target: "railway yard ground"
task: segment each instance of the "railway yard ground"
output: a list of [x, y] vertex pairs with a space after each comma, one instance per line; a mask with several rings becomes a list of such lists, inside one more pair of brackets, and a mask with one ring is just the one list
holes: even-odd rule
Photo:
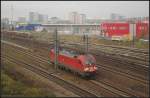
[[[103, 40], [97, 40], [95, 36], [94, 38], [89, 40], [92, 44], [89, 45], [89, 52], [95, 56], [97, 62], [98, 70], [94, 79], [86, 79], [67, 71], [62, 70], [58, 68], [55, 70], [54, 65], [50, 62], [49, 55], [49, 50], [52, 45], [53, 47], [52, 35], [44, 32], [37, 34], [35, 32], [31, 33], [24, 33], [8, 31], [1, 31], [1, 50], [2, 84], [2, 96], [8, 96], [12, 95], [17, 96], [38, 96], [65, 97], [116, 97], [149, 97], [149, 48], [147, 43], [144, 44], [140, 43], [140, 45], [137, 43], [135, 48], [130, 48], [124, 47], [131, 45], [129, 44], [122, 46], [122, 42], [118, 43], [116, 42], [112, 45], [113, 42], [107, 42]], [[73, 49], [77, 51], [84, 51], [84, 43], [81, 43], [83, 38], [79, 37], [70, 38], [60, 34], [59, 40], [60, 38], [60, 46], [70, 49]]]

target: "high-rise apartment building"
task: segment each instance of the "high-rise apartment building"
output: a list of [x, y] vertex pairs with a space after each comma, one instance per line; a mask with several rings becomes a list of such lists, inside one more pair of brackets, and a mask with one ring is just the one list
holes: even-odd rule
[[29, 23], [37, 24], [40, 23], [47, 23], [48, 21], [48, 15], [38, 14], [40, 13], [34, 12], [30, 12], [29, 15]]
[[23, 23], [27, 22], [25, 17], [18, 17], [18, 21], [17, 22]]
[[35, 24], [39, 22], [39, 14], [36, 12], [30, 12], [29, 15], [29, 23], [34, 23]]
[[72, 12], [69, 14], [70, 22], [74, 24], [78, 24], [79, 22], [79, 14], [76, 12]]
[[80, 14], [79, 17], [79, 23], [81, 24], [85, 24], [86, 20], [86, 15], [84, 14]]
[[69, 19], [71, 23], [76, 24], [84, 24], [86, 21], [86, 15], [84, 14], [80, 14], [77, 12], [72, 12], [70, 13], [69, 14]]
[[119, 15], [121, 14], [112, 13], [110, 16], [111, 19], [114, 20], [121, 20], [125, 19], [125, 16]]

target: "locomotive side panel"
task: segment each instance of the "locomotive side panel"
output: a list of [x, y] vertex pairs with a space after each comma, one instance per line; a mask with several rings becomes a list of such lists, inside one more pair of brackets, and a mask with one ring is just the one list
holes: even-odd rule
[[59, 55], [58, 58], [59, 63], [66, 67], [75, 71], [82, 72], [83, 68], [82, 64], [80, 64], [78, 59], [70, 57], [68, 57], [64, 55]]
[[[80, 63], [78, 59], [65, 56], [66, 55], [60, 55], [59, 53], [58, 58], [58, 60], [59, 66], [63, 66], [72, 70], [75, 71], [82, 73], [83, 71], [83, 67], [81, 63]], [[50, 60], [53, 64], [54, 62], [54, 52], [52, 51], [50, 51]]]
[[[58, 58], [58, 66], [65, 67], [67, 69], [69, 69], [74, 72], [78, 72], [80, 75], [85, 76], [89, 76], [94, 75], [97, 69], [96, 65], [96, 61], [94, 57], [91, 55], [90, 54], [86, 55], [78, 54], [80, 55], [76, 56], [67, 55], [59, 53]], [[50, 52], [50, 60], [53, 64], [54, 63], [55, 57], [54, 53], [54, 49], [51, 49]]]

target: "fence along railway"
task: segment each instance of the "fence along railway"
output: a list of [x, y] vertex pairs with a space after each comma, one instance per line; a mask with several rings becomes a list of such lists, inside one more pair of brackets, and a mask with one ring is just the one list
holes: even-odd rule
[[[136, 93], [134, 92], [135, 93], [135, 95], [132, 95], [133, 92], [132, 93], [130, 92], [130, 94], [128, 94], [129, 92], [127, 93], [128, 94], [128, 96], [148, 96], [148, 91], [150, 90], [148, 88], [145, 88], [146, 90], [148, 90], [148, 91], [145, 91], [146, 94], [144, 94], [144, 90], [143, 93], [141, 93], [141, 90], [137, 91]], [[136, 86], [133, 86], [131, 89], [133, 89], [131, 91], [133, 90], [134, 91], [135, 90], [136, 91]], [[110, 85], [111, 81], [106, 83], [105, 83]], [[46, 47], [45, 50], [43, 50], [43, 54], [46, 49]], [[148, 84], [146, 83], [147, 87], [148, 87]], [[100, 79], [102, 79], [100, 78], [101, 74], [99, 76]], [[137, 88], [140, 88], [140, 86], [139, 87], [137, 86]], [[123, 93], [123, 95], [126, 95], [126, 93], [125, 94]], [[141, 87], [141, 89], [144, 87]], [[38, 45], [40, 45], [39, 43]], [[21, 38], [20, 41], [21, 41]], [[41, 51], [42, 51], [42, 48]], [[106, 72], [106, 73], [108, 73]], [[19, 42], [19, 41], [18, 42]], [[30, 42], [30, 41], [29, 41]], [[40, 47], [40, 46], [39, 46]], [[45, 59], [46, 60], [46, 59]], [[114, 69], [113, 69], [114, 70]], [[100, 72], [99, 72], [100, 73]], [[145, 80], [144, 81], [145, 81]], [[129, 90], [130, 91], [130, 90]], [[140, 92], [139, 91], [140, 91]], [[131, 94], [131, 95], [130, 95]]]

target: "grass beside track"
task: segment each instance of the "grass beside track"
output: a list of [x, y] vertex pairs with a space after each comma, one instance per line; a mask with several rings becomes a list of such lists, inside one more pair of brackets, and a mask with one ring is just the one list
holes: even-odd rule
[[22, 74], [18, 73], [15, 69], [14, 71], [15, 66], [14, 68], [15, 65], [6, 61], [4, 62], [6, 63], [2, 63], [5, 67], [6, 68], [2, 69], [1, 76], [1, 84], [2, 86], [1, 93], [3, 97], [6, 96], [19, 96], [30, 97], [28, 96], [33, 97], [38, 97], [40, 96], [45, 97], [49, 96], [50, 97], [55, 97], [55, 95], [51, 92], [47, 90], [44, 90], [44, 88], [39, 87], [35, 84], [33, 83], [33, 79], [29, 79], [29, 77], [24, 77]]

